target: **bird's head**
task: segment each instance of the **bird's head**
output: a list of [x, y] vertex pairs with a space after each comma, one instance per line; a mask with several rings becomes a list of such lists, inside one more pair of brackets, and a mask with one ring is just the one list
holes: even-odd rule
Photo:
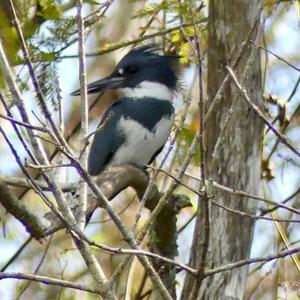
[[[174, 92], [176, 89], [178, 79], [177, 76], [179, 57], [175, 55], [160, 55], [156, 53], [158, 48], [153, 45], [148, 45], [136, 48], [127, 53], [116, 66], [111, 74], [107, 77], [88, 84], [87, 89], [87, 93], [95, 93], [109, 89], [121, 89], [126, 95], [134, 97], [150, 96], [154, 96], [159, 90]], [[74, 95], [80, 95], [80, 89], [71, 94]]]

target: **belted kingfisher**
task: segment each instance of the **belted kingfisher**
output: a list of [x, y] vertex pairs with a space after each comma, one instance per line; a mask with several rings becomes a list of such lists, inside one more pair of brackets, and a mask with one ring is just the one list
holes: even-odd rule
[[[178, 80], [178, 56], [158, 55], [154, 45], [140, 46], [132, 50], [121, 59], [111, 74], [107, 77], [88, 84], [87, 89], [88, 93], [96, 93], [108, 89], [120, 89], [124, 95], [110, 106], [104, 114], [98, 127], [104, 125], [95, 134], [88, 157], [88, 171], [90, 175], [95, 176], [99, 174], [106, 168], [114, 165], [131, 164], [143, 169], [160, 153], [166, 142], [170, 133], [174, 117], [174, 108], [172, 103]], [[76, 90], [70, 95], [80, 95], [80, 90]]]

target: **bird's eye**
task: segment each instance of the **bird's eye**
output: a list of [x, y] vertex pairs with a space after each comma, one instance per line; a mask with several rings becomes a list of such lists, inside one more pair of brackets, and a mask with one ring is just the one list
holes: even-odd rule
[[125, 73], [130, 75], [136, 73], [137, 71], [137, 66], [133, 65], [130, 65], [126, 67], [124, 71]]

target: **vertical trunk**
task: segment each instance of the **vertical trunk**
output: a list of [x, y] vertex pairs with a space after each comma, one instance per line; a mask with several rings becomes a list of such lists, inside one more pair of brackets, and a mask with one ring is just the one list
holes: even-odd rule
[[[207, 172], [209, 177], [226, 186], [256, 194], [260, 175], [260, 144], [262, 133], [262, 124], [249, 109], [244, 101], [238, 94], [233, 85], [229, 84], [223, 93], [222, 101], [215, 109], [213, 115], [205, 125], [206, 130]], [[249, 33], [259, 12], [259, 0], [210, 0], [209, 5], [208, 32], [208, 78], [207, 82], [208, 102], [208, 107], [226, 75], [226, 66], [231, 64], [243, 42]], [[210, 236], [206, 267], [208, 269], [249, 257], [254, 223], [250, 219], [233, 214], [215, 206], [210, 206]], [[228, 272], [220, 273], [203, 281], [198, 294], [198, 299], [242, 299], [248, 268], [244, 267]], [[243, 82], [252, 100], [257, 104], [261, 103], [262, 93], [260, 71], [260, 60], [258, 50], [252, 59]], [[241, 211], [255, 212], [256, 203], [251, 200], [232, 196], [219, 191], [214, 191], [214, 200], [219, 203]], [[222, 133], [222, 142], [218, 150], [213, 157], [215, 146], [228, 114], [229, 109], [236, 98], [225, 132]], [[252, 50], [250, 46], [245, 53], [236, 71], [238, 78], [240, 79]], [[193, 278], [186, 278], [181, 299], [189, 299], [189, 291], [195, 287]], [[200, 241], [194, 244], [193, 253], [189, 263], [198, 266], [199, 249]], [[254, 34], [252, 40], [256, 39]], [[199, 228], [194, 229], [199, 232]]]
[[[206, 124], [207, 132], [207, 162], [209, 175], [222, 184], [256, 194], [257, 193], [260, 171], [260, 145], [263, 125], [250, 110], [230, 84], [224, 94], [222, 101], [212, 119]], [[229, 64], [243, 41], [249, 33], [259, 10], [258, 0], [249, 1], [245, 0], [211, 0], [209, 10], [208, 33], [208, 99], [212, 99], [226, 74], [225, 65]], [[248, 257], [250, 252], [254, 224], [252, 220], [227, 212], [220, 208], [211, 206], [211, 236], [207, 267], [218, 266]], [[218, 274], [204, 282], [201, 289], [201, 298], [212, 299], [242, 299], [248, 268], [244, 267], [230, 272]], [[260, 71], [260, 60], [258, 50], [256, 56], [247, 72], [243, 85], [247, 90], [252, 100], [259, 104], [262, 99], [262, 93]], [[215, 200], [220, 203], [244, 211], [255, 211], [256, 203], [248, 199], [243, 199], [219, 192], [215, 192]], [[234, 97], [238, 97], [228, 124], [227, 129], [223, 135], [223, 142], [218, 152], [216, 162], [211, 164], [215, 144]], [[241, 77], [251, 50], [250, 46], [237, 70], [237, 75]]]

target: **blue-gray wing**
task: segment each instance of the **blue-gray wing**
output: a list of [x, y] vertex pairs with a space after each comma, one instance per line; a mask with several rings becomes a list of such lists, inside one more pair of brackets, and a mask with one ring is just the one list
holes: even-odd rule
[[95, 134], [90, 150], [88, 160], [88, 171], [90, 175], [95, 176], [101, 173], [109, 162], [117, 149], [124, 142], [124, 138], [120, 132], [117, 127], [117, 123], [120, 118], [121, 108], [121, 102], [118, 101], [113, 104], [105, 113], [98, 127], [98, 128], [102, 128]]

